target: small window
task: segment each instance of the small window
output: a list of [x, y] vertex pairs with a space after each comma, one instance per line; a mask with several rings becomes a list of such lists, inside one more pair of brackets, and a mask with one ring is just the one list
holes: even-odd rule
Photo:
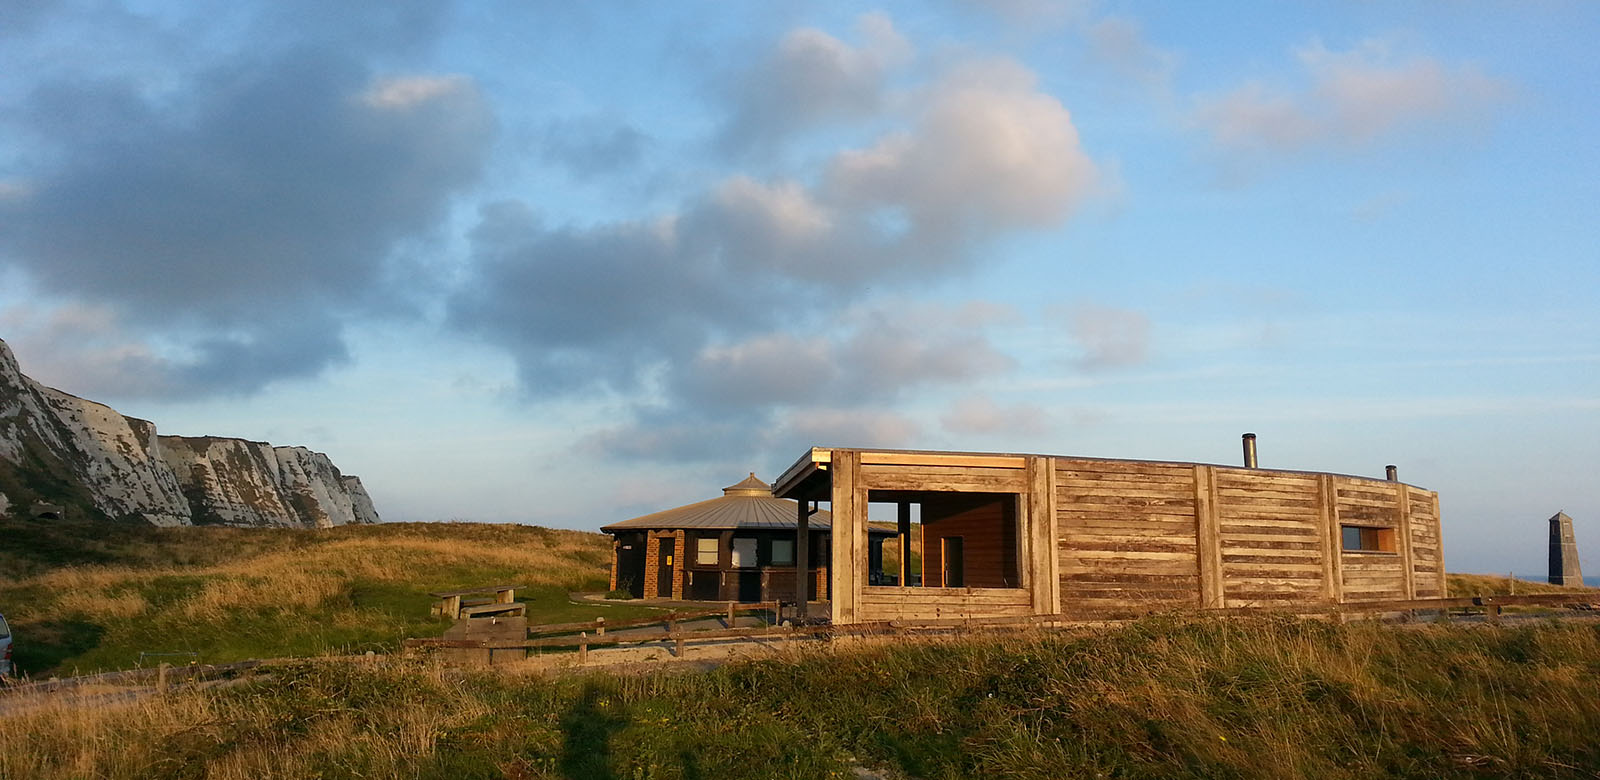
[[791, 539], [775, 539], [771, 541], [770, 564], [775, 565], [793, 565], [795, 561], [794, 550], [795, 541]]
[[709, 565], [716, 566], [719, 562], [719, 548], [718, 539], [714, 537], [697, 539], [696, 564], [701, 565]]
[[736, 568], [757, 567], [757, 538], [733, 538], [732, 543], [732, 566]]
[[1341, 529], [1341, 537], [1342, 549], [1347, 552], [1396, 552], [1394, 529], [1348, 525], [1343, 525]]

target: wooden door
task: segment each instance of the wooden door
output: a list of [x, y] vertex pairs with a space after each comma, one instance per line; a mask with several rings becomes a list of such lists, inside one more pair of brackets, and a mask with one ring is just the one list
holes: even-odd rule
[[675, 540], [671, 538], [658, 539], [658, 578], [657, 593], [659, 598], [673, 598], [673, 576]]
[[965, 587], [964, 574], [964, 552], [963, 538], [958, 536], [942, 537], [941, 545], [942, 586], [947, 587]]

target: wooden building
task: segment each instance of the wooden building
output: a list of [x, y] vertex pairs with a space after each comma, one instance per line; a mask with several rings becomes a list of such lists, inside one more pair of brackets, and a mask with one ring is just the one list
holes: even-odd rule
[[[1036, 455], [813, 448], [776, 480], [773, 495], [794, 500], [796, 566], [819, 563], [832, 572], [830, 618], [835, 622], [1047, 615], [1090, 618], [1168, 609], [1269, 606], [1446, 596], [1437, 493], [1388, 479], [1254, 468], [1254, 436], [1246, 436], [1246, 467]], [[914, 507], [922, 520], [921, 588], [902, 571], [895, 586], [873, 584], [868, 509], [870, 503], [894, 504], [906, 562]], [[830, 502], [834, 544], [828, 549], [811, 548], [808, 512], [822, 502]]]
[[[808, 517], [805, 541], [797, 541], [797, 502], [773, 497], [771, 486], [751, 474], [747, 479], [723, 489], [724, 496], [603, 526], [602, 530], [614, 536], [610, 589], [629, 591], [635, 598], [754, 602], [795, 599], [798, 595], [797, 578], [801, 573], [795, 556], [797, 545], [816, 552], [803, 572], [807, 600], [827, 600], [829, 583], [830, 513], [820, 509]], [[863, 578], [881, 582], [881, 575], [871, 573], [881, 568], [883, 540], [896, 534], [894, 530], [876, 529], [864, 533], [863, 554], [880, 564], [863, 568]]]

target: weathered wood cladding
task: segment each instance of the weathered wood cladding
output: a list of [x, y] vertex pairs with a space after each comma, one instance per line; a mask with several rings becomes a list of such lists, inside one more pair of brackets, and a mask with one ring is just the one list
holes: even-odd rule
[[[923, 506], [925, 587], [864, 587], [865, 538], [834, 545], [834, 622], [921, 617], [981, 617], [986, 616], [1118, 613], [1202, 607], [1250, 608], [1445, 596], [1438, 497], [1435, 493], [1394, 481], [1328, 474], [1178, 463], [1012, 455], [815, 449], [792, 469], [788, 485], [833, 498], [834, 523], [849, 521], [857, 537], [865, 533], [867, 501], [915, 501]], [[939, 539], [962, 535], [969, 588], [941, 588]], [[1343, 526], [1392, 530], [1382, 550], [1342, 551]], [[1002, 576], [998, 588], [974, 575], [1015, 570], [1015, 579]], [[1015, 514], [1015, 523], [998, 522], [1008, 510]], [[986, 494], [950, 499], [938, 494]]]
[[1018, 497], [1014, 495], [982, 493], [952, 493], [922, 501], [923, 543], [921, 558], [923, 565], [923, 585], [940, 589], [948, 584], [944, 580], [943, 539], [957, 537], [963, 539], [965, 582], [960, 586], [972, 588], [1021, 588], [1022, 584], [1018, 561], [1018, 526], [1017, 513]]
[[[1065, 611], [1144, 610], [1184, 606], [1241, 607], [1444, 595], [1436, 494], [1399, 483], [1329, 475], [1209, 466], [1056, 458], [1056, 474], [1062, 604]], [[1340, 552], [1340, 526], [1345, 524], [1409, 530], [1402, 547], [1392, 552]], [[1399, 496], [1407, 496], [1404, 513]]]
[[1082, 461], [1054, 458], [1062, 610], [1068, 613], [1120, 609], [1134, 603], [1155, 609], [1200, 606], [1200, 579], [1196, 513], [1196, 482], [1193, 467], [1101, 461]]
[[920, 620], [971, 617], [1010, 617], [1034, 614], [1031, 593], [1027, 590], [1011, 588], [955, 588], [923, 587], [919, 588], [867, 587], [863, 591], [858, 607], [861, 614], [872, 620]]

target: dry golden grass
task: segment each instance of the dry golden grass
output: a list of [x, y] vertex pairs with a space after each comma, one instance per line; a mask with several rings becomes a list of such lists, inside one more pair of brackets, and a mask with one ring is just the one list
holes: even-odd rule
[[65, 698], [11, 711], [0, 729], [0, 777], [56, 778], [489, 777], [848, 777], [852, 766], [889, 766], [897, 775], [923, 777], [1165, 777], [1320, 778], [1496, 776], [1582, 778], [1600, 769], [1593, 735], [1600, 724], [1591, 671], [1600, 663], [1600, 634], [1591, 620], [1509, 626], [1339, 624], [1283, 619], [1234, 621], [1156, 618], [1112, 628], [804, 644], [704, 674], [593, 675], [566, 678], [452, 672], [424, 660], [381, 658], [368, 663], [300, 662], [242, 687], [178, 692], [107, 707]]
[[1583, 586], [1565, 586], [1495, 575], [1446, 573], [1449, 596], [1456, 597], [1503, 594], [1516, 594], [1520, 595], [1535, 594], [1593, 592], [1600, 596], [1600, 589]]

